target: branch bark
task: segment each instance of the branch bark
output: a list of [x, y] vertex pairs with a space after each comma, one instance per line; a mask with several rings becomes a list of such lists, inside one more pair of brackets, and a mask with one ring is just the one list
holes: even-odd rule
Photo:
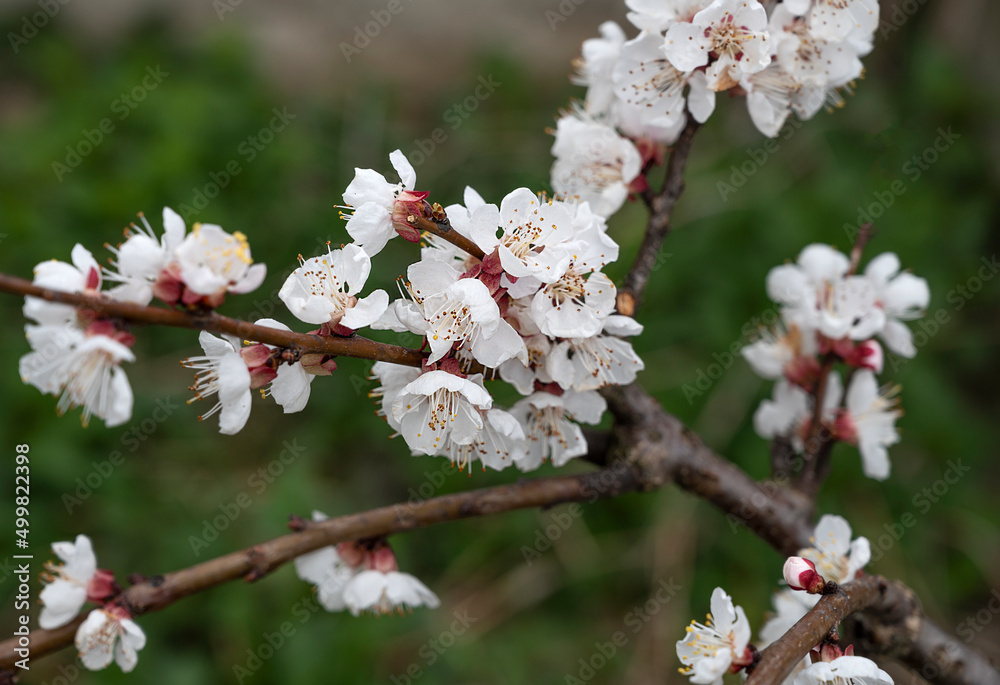
[[791, 672], [797, 663], [835, 628], [848, 617], [876, 603], [882, 598], [888, 587], [888, 581], [880, 576], [866, 576], [839, 587], [837, 593], [823, 596], [815, 606], [784, 635], [761, 652], [760, 660], [747, 679], [747, 685], [766, 685], [782, 682]]
[[105, 297], [58, 291], [39, 287], [23, 279], [0, 273], [0, 291], [16, 295], [37, 297], [48, 301], [68, 304], [92, 310], [102, 317], [122, 320], [131, 324], [159, 325], [230, 334], [244, 340], [249, 340], [308, 353], [316, 353], [384, 361], [402, 365], [420, 367], [426, 355], [417, 350], [375, 341], [357, 335], [350, 337], [327, 337], [279, 330], [227, 317], [214, 312], [196, 313], [111, 300]]
[[[609, 467], [580, 475], [533, 479], [510, 485], [482, 489], [438, 497], [415, 503], [402, 503], [309, 524], [305, 529], [171, 573], [154, 576], [125, 590], [120, 600], [136, 615], [159, 610], [183, 598], [239, 578], [252, 582], [260, 579], [296, 557], [338, 542], [384, 536], [444, 522], [534, 507], [549, 507], [568, 502], [592, 501], [637, 490], [639, 485], [630, 469]], [[68, 625], [52, 630], [33, 630], [30, 637], [32, 657], [40, 657], [72, 644], [77, 627], [86, 618], [86, 611]], [[18, 658], [15, 653], [16, 640], [10, 639], [0, 644], [0, 670], [11, 668]]]

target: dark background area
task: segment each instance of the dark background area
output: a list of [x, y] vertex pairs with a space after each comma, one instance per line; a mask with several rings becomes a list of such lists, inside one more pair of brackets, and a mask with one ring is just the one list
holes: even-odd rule
[[[570, 61], [603, 19], [625, 19], [619, 3], [409, 3], [347, 60], [344, 49], [387, 3], [74, 1], [62, 8], [25, 42], [9, 43], [41, 9], [35, 2], [4, 2], [0, 9], [0, 233], [0, 270], [26, 277], [42, 259], [66, 259], [78, 240], [102, 260], [137, 211], [145, 211], [159, 231], [162, 206], [244, 233], [270, 274], [260, 291], [228, 300], [220, 311], [239, 318], [270, 315], [296, 326], [275, 295], [297, 254], [349, 240], [335, 209], [356, 165], [391, 173], [386, 154], [401, 147], [417, 167], [418, 185], [443, 204], [459, 201], [467, 183], [495, 203], [518, 185], [547, 189], [553, 116], [580, 90], [569, 85]], [[774, 148], [752, 127], [742, 99], [724, 97], [695, 142], [686, 193], [639, 319], [647, 329], [634, 343], [648, 367], [639, 380], [711, 445], [759, 478], [768, 474], [767, 445], [752, 432], [751, 413], [771, 389], [730, 353], [770, 309], [763, 286], [767, 271], [815, 241], [847, 250], [861, 210], [882, 210], [868, 256], [892, 250], [932, 287], [929, 316], [916, 325], [917, 359], [888, 361], [884, 380], [903, 384], [902, 442], [890, 449], [893, 475], [885, 484], [864, 479], [856, 450], [838, 448], [821, 510], [842, 515], [879, 550], [869, 569], [903, 579], [919, 593], [930, 616], [999, 659], [1000, 622], [987, 606], [1000, 589], [1000, 504], [997, 499], [999, 282], [991, 269], [998, 252], [997, 6], [984, 0], [956, 3], [910, 1], [882, 4], [883, 25], [864, 77], [845, 108], [788, 128]], [[404, 569], [417, 575], [442, 597], [441, 609], [379, 620], [308, 611], [311, 589], [286, 567], [254, 586], [233, 583], [138, 619], [150, 639], [134, 674], [81, 672], [76, 683], [237, 683], [234, 665], [249, 669], [242, 683], [397, 682], [413, 666], [419, 683], [563, 682], [620, 630], [628, 643], [593, 676], [593, 682], [682, 683], [673, 647], [690, 618], [704, 614], [712, 588], [723, 584], [759, 628], [780, 577], [780, 556], [705, 504], [671, 488], [584, 506], [580, 518], [565, 509], [520, 512], [425, 529], [391, 539]], [[236, 437], [222, 436], [185, 404], [191, 377], [177, 361], [200, 352], [193, 332], [138, 329], [137, 362], [126, 367], [137, 396], [133, 420], [124, 427], [80, 427], [76, 413], [58, 420], [54, 400], [19, 382], [16, 359], [27, 351], [19, 299], [1, 296], [0, 446], [30, 442], [32, 459], [31, 549], [39, 572], [50, 542], [85, 533], [93, 537], [100, 565], [125, 575], [175, 570], [284, 533], [288, 513], [337, 515], [405, 500], [416, 492], [440, 494], [517, 480], [517, 472], [453, 474], [443, 459], [412, 458], [374, 414], [366, 362], [345, 359], [333, 378], [317, 380], [307, 410], [287, 417], [271, 402], [255, 402], [250, 425]], [[610, 222], [624, 259], [608, 271], [620, 278], [642, 235], [643, 207], [631, 203]], [[396, 240], [378, 258], [368, 287], [391, 288], [415, 252]], [[243, 492], [253, 500], [207, 547], [194, 550], [191, 539]], [[25, 683], [49, 683], [78, 664], [70, 650], [34, 662]], [[682, 589], [638, 624], [635, 611], [670, 578]], [[260, 150], [247, 140], [269, 125], [275, 107], [295, 117]], [[0, 569], [0, 624], [13, 625], [13, 576]], [[106, 117], [114, 127], [68, 172], [71, 154]], [[553, 545], [526, 563], [523, 549], [569, 519]], [[287, 620], [295, 632], [275, 651], [266, 646]], [[10, 502], [14, 468], [7, 459], [0, 502]], [[234, 159], [240, 171], [202, 203]], [[456, 612], [475, 621], [462, 636], [451, 633]], [[888, 532], [909, 513], [917, 522], [895, 539]], [[945, 151], [930, 155], [942, 131], [955, 134]], [[943, 480], [954, 463], [965, 471], [955, 484]], [[143, 97], [132, 108], [122, 97], [138, 87]], [[11, 515], [0, 534], [13, 547]], [[917, 174], [913, 157], [936, 158]], [[110, 470], [104, 464], [117, 450], [124, 462]], [[921, 681], [896, 669], [897, 684]], [[291, 465], [278, 458], [293, 445]], [[438, 127], [447, 137], [429, 147]]]

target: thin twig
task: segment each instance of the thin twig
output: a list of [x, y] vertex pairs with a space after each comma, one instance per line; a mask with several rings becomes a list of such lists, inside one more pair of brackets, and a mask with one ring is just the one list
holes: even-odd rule
[[651, 274], [656, 268], [661, 247], [670, 230], [673, 209], [684, 189], [684, 174], [686, 163], [691, 151], [694, 136], [701, 125], [691, 117], [674, 146], [667, 164], [666, 174], [660, 192], [654, 196], [647, 193], [642, 197], [650, 208], [650, 215], [643, 240], [638, 253], [618, 293], [617, 306], [619, 313], [632, 316], [640, 304]]
[[424, 217], [414, 216], [410, 223], [415, 227], [439, 237], [455, 245], [464, 251], [477, 259], [481, 260], [485, 257], [485, 253], [471, 240], [460, 234], [450, 226], [447, 221], [439, 223], [433, 220]]
[[377, 342], [357, 335], [349, 337], [329, 337], [291, 332], [258, 325], [224, 316], [214, 312], [196, 313], [116, 301], [106, 297], [64, 292], [39, 287], [23, 279], [0, 273], [0, 291], [17, 295], [38, 297], [45, 300], [73, 305], [91, 310], [103, 317], [122, 320], [131, 324], [161, 325], [235, 335], [242, 340], [249, 340], [308, 353], [350, 357], [384, 361], [402, 365], [419, 367], [425, 358], [424, 353], [409, 348]]
[[[152, 577], [125, 590], [119, 601], [135, 615], [159, 610], [183, 598], [240, 578], [253, 582], [295, 558], [320, 548], [344, 541], [384, 536], [443, 522], [502, 513], [525, 508], [548, 507], [567, 502], [591, 501], [637, 490], [639, 485], [630, 469], [610, 467], [580, 475], [533, 479], [510, 485], [474, 490], [411, 503], [402, 503], [309, 524], [305, 529], [171, 573]], [[86, 616], [85, 612], [68, 625], [52, 630], [33, 630], [30, 636], [31, 654], [34, 659], [72, 644], [78, 626]], [[15, 652], [18, 640], [10, 639], [0, 644], [0, 669], [10, 668], [19, 657]]]

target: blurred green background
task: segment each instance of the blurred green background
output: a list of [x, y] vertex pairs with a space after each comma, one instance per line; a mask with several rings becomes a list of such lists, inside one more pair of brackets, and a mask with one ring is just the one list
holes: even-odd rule
[[[141, 209], [159, 231], [162, 205], [248, 235], [255, 255], [271, 272], [259, 292], [227, 301], [221, 311], [236, 317], [271, 315], [292, 324], [275, 295], [297, 254], [349, 240], [334, 207], [357, 165], [391, 172], [386, 154], [400, 146], [417, 166], [418, 186], [449, 205], [469, 183], [495, 202], [514, 187], [547, 188], [553, 115], [580, 91], [566, 81], [580, 44], [605, 19], [625, 20], [620, 3], [409, 3], [358, 50], [345, 49], [388, 2], [124, 2], [70, 2], [23, 44], [38, 3], [4, 1], [0, 14], [0, 210], [0, 270], [26, 277], [43, 258], [67, 259], [74, 241], [98, 254]], [[999, 252], [996, 4], [905, 1], [883, 5], [883, 31], [846, 108], [791, 128], [768, 152], [739, 99], [721, 98], [716, 113], [698, 137], [676, 225], [640, 316], [647, 331], [634, 343], [648, 364], [640, 381], [715, 448], [760, 478], [768, 474], [766, 446], [752, 431], [752, 410], [771, 389], [729, 352], [770, 308], [763, 289], [766, 271], [819, 240], [846, 250], [861, 209], [887, 198], [869, 254], [892, 250], [932, 287], [932, 303], [916, 361], [889, 365], [886, 378], [903, 384], [903, 442], [890, 450], [894, 474], [886, 484], [863, 479], [856, 450], [839, 449], [820, 508], [843, 515], [879, 549], [873, 570], [901, 578], [917, 590], [931, 616], [999, 659], [1000, 621], [986, 606], [1000, 586], [1000, 505], [998, 499], [1000, 280], [975, 276]], [[441, 609], [379, 620], [309, 611], [310, 588], [285, 567], [254, 586], [233, 583], [138, 619], [150, 639], [134, 674], [78, 672], [79, 683], [524, 683], [529, 682], [680, 683], [673, 646], [689, 619], [705, 613], [712, 588], [721, 583], [759, 627], [781, 574], [778, 554], [706, 505], [675, 489], [589, 505], [530, 565], [522, 551], [568, 510], [519, 512], [427, 529], [391, 539], [402, 565], [442, 597]], [[221, 436], [184, 403], [191, 378], [177, 360], [200, 352], [190, 331], [138, 329], [137, 362], [127, 369], [137, 395], [132, 422], [116, 429], [55, 416], [55, 401], [18, 382], [17, 358], [26, 351], [18, 299], [2, 296], [0, 446], [30, 442], [32, 459], [31, 549], [39, 572], [50, 542], [85, 532], [93, 538], [100, 564], [123, 576], [167, 572], [283, 534], [288, 513], [337, 515], [405, 500], [422, 487], [437, 494], [516, 481], [517, 472], [453, 474], [442, 459], [412, 458], [372, 411], [366, 363], [344, 359], [334, 378], [318, 380], [306, 411], [285, 417], [272, 402], [255, 402], [251, 424], [237, 437]], [[60, 683], [80, 669], [71, 649], [33, 663], [27, 683]], [[253, 501], [207, 548], [192, 549], [191, 538], [243, 492]], [[379, 258], [368, 287], [390, 288], [414, 252], [397, 240]], [[627, 263], [642, 233], [642, 207], [630, 205], [611, 222]], [[941, 129], [958, 135], [916, 179], [911, 159], [932, 149]], [[12, 627], [14, 583], [7, 567], [0, 571], [0, 624]], [[682, 588], [638, 622], [635, 611], [669, 578]], [[268, 144], [255, 146], [275, 107], [295, 116]], [[596, 645], [624, 632], [628, 641], [601, 668]], [[81, 146], [106, 117], [113, 126], [85, 157]], [[886, 532], [908, 512], [917, 520], [897, 541]], [[969, 470], [954, 485], [943, 484], [950, 460]], [[267, 646], [286, 621], [294, 631], [276, 651]], [[13, 463], [6, 458], [2, 500], [10, 503]], [[475, 622], [460, 636], [451, 632], [457, 614]], [[0, 539], [12, 541], [13, 517], [6, 514]], [[914, 674], [896, 669], [897, 682], [922, 682]], [[296, 446], [292, 464], [278, 460], [286, 445]], [[117, 451], [125, 460], [109, 472], [104, 463]], [[440, 144], [428, 140], [437, 127], [447, 134]], [[234, 160], [240, 173], [220, 176]]]

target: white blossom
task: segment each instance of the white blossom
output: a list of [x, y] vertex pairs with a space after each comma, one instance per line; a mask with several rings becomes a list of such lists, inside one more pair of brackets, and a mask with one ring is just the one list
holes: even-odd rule
[[220, 412], [220, 433], [231, 435], [236, 434], [245, 426], [251, 411], [251, 372], [240, 351], [240, 341], [233, 336], [225, 335], [221, 338], [202, 330], [198, 337], [205, 354], [184, 360], [182, 364], [197, 371], [195, 384], [190, 388], [197, 394], [188, 403], [218, 395], [217, 404], [199, 417], [200, 422]]
[[794, 14], [807, 17], [811, 30], [819, 38], [831, 41], [842, 41], [854, 34], [870, 35], [878, 28], [879, 9], [877, 0], [786, 0], [783, 4], [787, 10]]
[[483, 428], [482, 411], [492, 408], [492, 396], [476, 381], [481, 379], [481, 375], [464, 378], [445, 371], [435, 370], [422, 374], [399, 391], [394, 398], [391, 406], [393, 419], [407, 444], [416, 453], [434, 455], [447, 447], [449, 441], [459, 445], [471, 444]]
[[821, 661], [812, 664], [797, 674], [792, 685], [893, 685], [893, 680], [887, 673], [883, 671], [873, 662], [863, 657], [851, 656], [842, 656], [829, 662]]
[[52, 550], [63, 563], [59, 565], [47, 564], [46, 569], [51, 578], [38, 597], [43, 605], [39, 620], [40, 627], [44, 629], [53, 629], [63, 625], [75, 618], [88, 599], [88, 587], [97, 572], [97, 564], [91, 541], [86, 535], [78, 535], [74, 543], [66, 541], [53, 543]]
[[543, 200], [526, 188], [520, 188], [506, 195], [499, 208], [490, 204], [478, 208], [472, 215], [471, 237], [480, 249], [488, 256], [496, 251], [504, 271], [515, 278], [533, 277], [544, 283], [554, 282], [565, 273], [571, 258], [564, 244], [576, 237], [573, 222], [575, 209], [563, 202]]
[[755, 342], [742, 348], [741, 353], [757, 374], [766, 379], [776, 380], [786, 375], [797, 361], [814, 359], [818, 349], [815, 331], [801, 330], [796, 324], [790, 324], [787, 329], [779, 328], [775, 334], [765, 333]]
[[591, 424], [599, 423], [607, 405], [603, 397], [594, 391], [580, 392], [569, 391], [559, 396], [546, 392], [537, 392], [521, 400], [512, 408], [511, 413], [520, 421], [527, 439], [527, 450], [517, 464], [522, 471], [536, 470], [545, 461], [549, 459], [556, 468], [565, 465], [570, 459], [585, 455], [588, 449], [586, 440], [580, 427], [575, 421]]
[[107, 246], [115, 256], [111, 263], [115, 270], [105, 270], [106, 279], [120, 283], [109, 292], [117, 299], [125, 299], [147, 305], [158, 292], [158, 288], [164, 288], [166, 283], [159, 283], [161, 276], [173, 264], [175, 252], [184, 239], [186, 229], [183, 219], [169, 207], [164, 207], [162, 214], [164, 233], [158, 240], [144, 214], [140, 213], [141, 227], [132, 224], [126, 232], [126, 241], [117, 247]]
[[[834, 515], [824, 515], [820, 519], [810, 540], [813, 546], [799, 551], [798, 555], [815, 563], [817, 572], [828, 581], [843, 584], [855, 579], [871, 559], [870, 543], [867, 538], [861, 537], [851, 540], [852, 530], [848, 522], [842, 517]], [[798, 593], [795, 597], [810, 606], [818, 602], [818, 597]]]
[[618, 135], [610, 126], [594, 121], [586, 121], [573, 114], [567, 114], [558, 120], [552, 152], [555, 159], [551, 173], [553, 189], [561, 200], [588, 202], [595, 213], [607, 217], [618, 211], [629, 195], [632, 184], [640, 174], [642, 163], [641, 155], [631, 141]]
[[305, 323], [316, 324], [338, 324], [349, 329], [358, 329], [368, 326], [382, 316], [388, 306], [389, 300], [387, 293], [382, 290], [376, 290], [366, 297], [359, 299], [356, 295], [363, 289], [371, 270], [371, 259], [361, 247], [351, 244], [335, 250], [329, 249], [326, 255], [305, 259], [299, 257], [300, 267], [289, 275], [279, 292], [279, 297], [296, 317]]
[[[76, 244], [71, 253], [71, 264], [53, 259], [40, 263], [34, 267], [32, 284], [40, 287], [64, 292], [94, 294], [100, 291], [102, 283], [101, 269], [91, 253], [80, 244]], [[23, 309], [24, 316], [37, 322], [42, 325], [63, 325], [77, 320], [77, 309], [73, 305], [51, 302], [30, 296], [25, 298]]]
[[586, 111], [595, 116], [605, 114], [609, 111], [615, 99], [614, 88], [611, 77], [613, 69], [621, 53], [621, 49], [626, 39], [625, 33], [616, 22], [606, 21], [599, 26], [600, 38], [585, 39], [582, 48], [582, 56], [574, 62], [577, 72], [572, 79], [573, 83], [587, 87], [586, 102]]
[[472, 463], [477, 461], [481, 463], [484, 469], [488, 467], [497, 471], [502, 470], [515, 463], [520, 463], [528, 449], [524, 431], [519, 421], [509, 412], [496, 408], [491, 408], [481, 412], [482, 428], [469, 444], [460, 444], [450, 440], [442, 450], [441, 455], [449, 458], [460, 470], [468, 468], [471, 474]]
[[690, 21], [696, 14], [707, 6], [711, 0], [626, 0], [627, 7], [631, 10], [627, 15], [630, 22], [637, 28], [644, 31], [659, 32], [666, 31], [673, 23]]
[[477, 278], [462, 278], [457, 269], [445, 263], [430, 259], [412, 264], [407, 271], [409, 292], [414, 299], [413, 304], [404, 302], [394, 306], [392, 313], [406, 329], [426, 336], [431, 353], [427, 361], [436, 363], [455, 348], [468, 348], [468, 353], [484, 366], [495, 367], [514, 357], [525, 359], [527, 353], [522, 340], [507, 321], [502, 318], [496, 301], [488, 286]]
[[905, 272], [899, 274], [900, 264], [898, 257], [892, 253], [884, 253], [871, 260], [865, 269], [864, 276], [874, 286], [876, 303], [885, 313], [886, 321], [885, 325], [879, 335], [892, 352], [911, 359], [917, 351], [912, 342], [912, 333], [903, 321], [921, 317], [929, 303], [930, 295], [926, 280]]
[[863, 67], [858, 53], [854, 46], [848, 43], [828, 40], [817, 34], [812, 25], [789, 10], [787, 2], [776, 6], [772, 12], [768, 27], [772, 37], [773, 53], [783, 69], [798, 82], [806, 86], [823, 89], [839, 86], [861, 76]]
[[[709, 89], [716, 91], [726, 90], [736, 85], [742, 77], [763, 70], [771, 63], [770, 36], [767, 31], [767, 15], [762, 5], [756, 0], [715, 0], [709, 6], [695, 15], [690, 22], [679, 22], [670, 26], [666, 33], [664, 53], [676, 69], [687, 72], [708, 65], [706, 73]], [[709, 64], [710, 55], [716, 55], [715, 61]]]
[[522, 395], [527, 396], [532, 394], [535, 390], [536, 381], [545, 384], [555, 382], [547, 373], [546, 368], [548, 356], [553, 346], [551, 340], [545, 335], [537, 333], [524, 339], [528, 357], [527, 364], [519, 359], [512, 359], [497, 367], [501, 379], [513, 386]]
[[115, 607], [111, 610], [97, 609], [91, 612], [77, 630], [75, 638], [75, 644], [83, 664], [89, 671], [101, 670], [115, 661], [124, 673], [130, 672], [135, 668], [138, 658], [137, 652], [146, 645], [146, 636], [139, 626], [120, 607]]
[[131, 418], [134, 398], [126, 373], [120, 366], [122, 362], [132, 362], [136, 359], [129, 347], [132, 340], [130, 335], [117, 333], [109, 322], [97, 322], [84, 331], [71, 322], [59, 325], [25, 326], [25, 333], [32, 351], [19, 359], [19, 371], [23, 382], [34, 386], [44, 393], [58, 396], [57, 411], [61, 415], [77, 407], [82, 407], [81, 422], [86, 427], [92, 415], [96, 416], [112, 427], [124, 424]]
[[885, 313], [877, 304], [877, 291], [869, 279], [862, 276], [848, 276], [849, 260], [845, 255], [825, 245], [809, 245], [800, 254], [796, 264], [783, 265], [772, 269], [767, 278], [768, 293], [774, 301], [785, 306], [784, 318], [807, 329], [815, 329], [833, 341], [848, 337], [853, 340], [864, 340], [881, 331], [886, 323]]
[[[619, 100], [629, 107], [641, 126], [653, 126], [672, 131], [678, 130], [686, 121], [686, 107], [697, 121], [705, 122], [715, 109], [715, 93], [709, 88], [704, 71], [680, 67], [664, 55], [664, 39], [659, 33], [643, 33], [623, 46], [621, 58], [615, 67], [613, 76]], [[630, 118], [627, 113], [620, 111], [618, 115]]]
[[744, 77], [739, 83], [747, 93], [747, 109], [753, 123], [764, 135], [774, 138], [779, 134], [789, 115], [794, 112], [802, 121], [812, 118], [824, 105], [827, 95], [826, 89], [816, 86], [807, 86], [800, 82], [781, 65], [773, 63], [766, 68]]
[[617, 259], [619, 250], [618, 245], [604, 233], [594, 227], [581, 232], [578, 240], [569, 244], [572, 249], [570, 262], [564, 274], [555, 282], [542, 285], [531, 300], [531, 316], [541, 332], [553, 338], [586, 338], [598, 335], [603, 330], [605, 322], [614, 310], [617, 291], [612, 281], [598, 270]]
[[373, 379], [377, 379], [381, 384], [368, 394], [379, 401], [379, 408], [376, 413], [384, 418], [394, 431], [399, 431], [400, 423], [395, 419], [392, 408], [394, 400], [404, 388], [421, 375], [421, 369], [379, 361], [374, 364], [371, 371]]
[[610, 385], [626, 385], [634, 381], [638, 372], [644, 369], [644, 364], [627, 341], [611, 335], [601, 335], [590, 338], [569, 339], [558, 342], [549, 355], [546, 366], [546, 373], [565, 390], [571, 388], [577, 391], [595, 390]]
[[[208, 298], [209, 303], [217, 304], [226, 293], [243, 294], [251, 292], [261, 285], [266, 275], [266, 265], [253, 263], [250, 247], [245, 235], [238, 231], [230, 235], [218, 225], [195, 223], [190, 232], [175, 250], [174, 256], [177, 263], [178, 274], [187, 291]], [[185, 292], [185, 297], [189, 300], [196, 299]]]
[[[805, 448], [803, 430], [809, 426], [814, 415], [814, 408], [812, 396], [800, 387], [782, 379], [775, 384], [773, 391], [773, 399], [762, 401], [754, 415], [753, 421], [756, 432], [763, 438], [770, 439], [780, 436], [789, 438], [797, 451], [801, 451]], [[833, 371], [828, 375], [821, 414], [821, 420], [828, 421], [835, 417], [835, 412], [843, 397], [843, 386], [839, 373]]]
[[439, 598], [413, 575], [396, 571], [367, 570], [358, 574], [347, 583], [343, 595], [345, 604], [354, 616], [368, 612], [378, 615], [400, 612], [421, 606], [436, 608], [441, 604]]
[[715, 588], [711, 600], [711, 611], [705, 625], [694, 620], [687, 628], [687, 636], [676, 643], [677, 654], [684, 666], [680, 673], [689, 676], [694, 685], [722, 685], [722, 677], [734, 666], [742, 666], [748, 663], [747, 655], [751, 632], [750, 626], [742, 607], [733, 605], [731, 597], [720, 588]]
[[[301, 361], [291, 364], [280, 364], [275, 371], [276, 376], [262, 393], [266, 396], [271, 396], [283, 409], [284, 413], [295, 413], [303, 410], [308, 402], [311, 394], [311, 384], [318, 374], [307, 371], [306, 365]], [[285, 331], [290, 330], [287, 326], [273, 319], [259, 319], [255, 324]], [[271, 345], [267, 348], [274, 349]]]
[[384, 176], [371, 169], [355, 169], [355, 177], [344, 192], [343, 199], [350, 212], [343, 215], [348, 218], [346, 229], [357, 244], [371, 257], [379, 253], [399, 230], [403, 230], [408, 239], [417, 240], [420, 232], [406, 224], [405, 217], [411, 213], [417, 213], [427, 193], [413, 191], [417, 176], [414, 169], [401, 150], [395, 150], [388, 157], [401, 180], [397, 183], [388, 182]]
[[876, 480], [885, 480], [889, 475], [890, 469], [887, 448], [901, 440], [894, 421], [901, 415], [895, 399], [898, 387], [884, 393], [880, 392], [875, 374], [869, 369], [859, 369], [853, 376], [846, 397], [846, 411], [838, 425], [838, 437], [859, 447], [865, 475]]
[[[348, 582], [363, 570], [346, 562], [338, 552], [335, 546], [327, 546], [295, 558], [294, 565], [299, 578], [315, 586], [319, 603], [328, 611], [333, 612], [342, 611], [348, 607], [344, 599], [344, 590]], [[328, 518], [325, 514], [315, 510], [312, 515], [313, 521], [322, 521]]]

